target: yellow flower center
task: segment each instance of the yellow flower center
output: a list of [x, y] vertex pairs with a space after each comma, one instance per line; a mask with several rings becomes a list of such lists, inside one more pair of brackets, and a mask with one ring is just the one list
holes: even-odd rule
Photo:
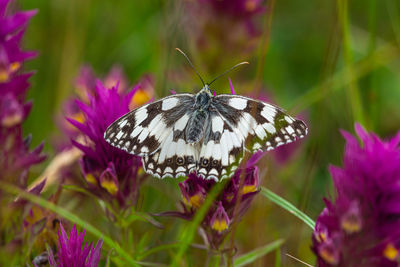
[[20, 68], [21, 64], [18, 62], [15, 62], [11, 63], [9, 68], [11, 73], [15, 72]]
[[212, 230], [213, 229], [219, 232], [219, 233], [227, 229], [228, 228], [228, 224], [227, 223], [224, 219], [220, 220], [221, 219], [217, 219], [213, 222], [212, 226]]
[[356, 218], [352, 216], [350, 216], [341, 221], [341, 226], [343, 230], [350, 234], [358, 232], [361, 230], [361, 225], [360, 221]]
[[10, 115], [3, 118], [1, 122], [1, 123], [4, 127], [9, 128], [14, 126], [20, 123], [21, 123], [23, 115], [19, 112], [15, 113]]
[[325, 242], [326, 240], [326, 234], [324, 233], [320, 233], [316, 235], [316, 239], [318, 242], [319, 243]]
[[10, 75], [11, 74], [15, 72], [20, 68], [21, 64], [18, 62], [12, 62], [8, 67], [0, 69], [0, 83], [9, 81]]
[[95, 185], [97, 185], [97, 181], [95, 177], [94, 178], [93, 174], [90, 173], [86, 175], [85, 178], [88, 183]]
[[188, 199], [185, 197], [183, 197], [184, 203], [189, 206], [193, 207], [197, 209], [200, 208], [204, 201], [203, 197], [202, 197], [201, 193], [199, 193], [192, 196]]
[[118, 191], [118, 187], [117, 186], [114, 182], [114, 181], [110, 179], [111, 180], [106, 179], [102, 181], [101, 182], [101, 186], [108, 191], [111, 195], [115, 196], [116, 195]]
[[138, 90], [134, 95], [131, 100], [129, 106], [130, 109], [132, 109], [136, 107], [140, 106], [144, 104], [150, 100], [150, 96], [146, 91], [142, 90]]
[[323, 260], [329, 264], [333, 265], [337, 265], [338, 263], [338, 259], [331, 250], [327, 249], [323, 249], [319, 251], [319, 254]]
[[391, 243], [389, 243], [385, 248], [383, 252], [383, 255], [388, 259], [392, 261], [396, 260], [396, 259], [398, 255], [398, 251], [395, 246]]
[[0, 69], [0, 83], [7, 82], [9, 78], [9, 74], [7, 70], [3, 69]]
[[257, 191], [257, 187], [254, 185], [244, 185], [242, 191], [242, 193], [243, 195], [248, 193], [252, 193]]

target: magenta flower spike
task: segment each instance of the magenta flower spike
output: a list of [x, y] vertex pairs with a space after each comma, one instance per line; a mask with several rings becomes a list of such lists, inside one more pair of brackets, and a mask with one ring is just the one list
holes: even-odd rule
[[[218, 249], [225, 237], [230, 231], [230, 225], [235, 220], [240, 220], [250, 206], [252, 200], [259, 191], [259, 180], [258, 167], [254, 166], [261, 157], [263, 153], [256, 153], [248, 160], [244, 169], [238, 169], [222, 191], [217, 197], [207, 213], [201, 225], [205, 230], [209, 244], [215, 249]], [[184, 208], [184, 212], [165, 212], [160, 215], [174, 216], [185, 219], [191, 219], [197, 210], [201, 207], [208, 193], [216, 183], [214, 180], [206, 180], [193, 173], [187, 179], [179, 184], [183, 200]], [[235, 216], [234, 214], [234, 208], [239, 195], [240, 183], [241, 175], [244, 175], [244, 180], [241, 189], [241, 201]]]
[[57, 257], [54, 257], [53, 253], [50, 249], [49, 254], [49, 263], [51, 267], [95, 267], [98, 265], [100, 258], [100, 254], [103, 241], [99, 240], [94, 249], [92, 243], [83, 245], [83, 241], [85, 234], [85, 229], [82, 233], [78, 233], [76, 229], [76, 225], [74, 225], [71, 232], [69, 238], [63, 227], [60, 223], [60, 228], [58, 246], [58, 250]]
[[236, 93], [233, 86], [231, 79], [230, 78], [228, 79], [229, 81], [231, 94], [234, 95], [236, 95]]
[[136, 92], [141, 89], [139, 85], [135, 86], [130, 92], [125, 93], [118, 90], [118, 85], [111, 88], [107, 88], [98, 80], [95, 87], [92, 92], [87, 94], [88, 98], [87, 103], [80, 100], [76, 100], [76, 104], [82, 113], [84, 118], [82, 122], [72, 119], [66, 119], [86, 137], [84, 143], [76, 141], [76, 134], [72, 135], [72, 141], [73, 145], [80, 149], [84, 154], [81, 160], [81, 168], [89, 188], [95, 195], [108, 200], [116, 199], [120, 207], [126, 207], [134, 203], [137, 196], [139, 184], [140, 184], [139, 173], [141, 166], [141, 161], [140, 157], [129, 154], [108, 144], [103, 137], [104, 132], [110, 123], [129, 111], [129, 106]]
[[357, 123], [355, 129], [358, 136], [361, 140], [361, 145], [356, 138], [347, 132], [341, 131], [346, 141], [343, 167], [330, 166], [330, 170], [336, 192], [335, 200], [325, 200], [326, 206], [318, 218], [313, 236], [313, 250], [318, 258], [318, 266], [344, 266], [348, 267], [359, 266], [374, 266], [393, 267], [398, 266], [400, 242], [400, 144], [400, 131], [392, 140], [384, 141], [374, 134], [367, 132]]
[[33, 165], [39, 163], [46, 158], [41, 154], [43, 144], [40, 145], [31, 152], [29, 148], [31, 140], [31, 136], [24, 138], [22, 130], [22, 124], [27, 117], [32, 106], [32, 102], [26, 102], [26, 93], [30, 85], [28, 80], [33, 73], [22, 73], [21, 68], [22, 64], [29, 59], [33, 58], [37, 54], [34, 52], [21, 50], [20, 43], [24, 35], [25, 29], [31, 17], [36, 14], [36, 10], [28, 11], [19, 11], [15, 13], [11, 13], [6, 9], [11, 0], [0, 0], [0, 103], [0, 169], [1, 167], [0, 179], [5, 179], [22, 187], [26, 187], [28, 169]]

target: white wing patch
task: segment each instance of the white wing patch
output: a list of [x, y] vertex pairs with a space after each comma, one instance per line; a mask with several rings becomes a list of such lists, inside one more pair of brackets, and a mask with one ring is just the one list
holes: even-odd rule
[[161, 109], [164, 111], [169, 110], [175, 107], [178, 103], [179, 102], [177, 98], [172, 97], [170, 98], [169, 98], [162, 100], [162, 105]]

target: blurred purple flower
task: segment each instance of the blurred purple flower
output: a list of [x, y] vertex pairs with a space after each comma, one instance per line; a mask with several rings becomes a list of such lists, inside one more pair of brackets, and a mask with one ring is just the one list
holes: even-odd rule
[[95, 248], [93, 248], [93, 244], [88, 245], [87, 242], [83, 247], [83, 241], [85, 234], [85, 230], [79, 234], [76, 229], [76, 225], [74, 225], [70, 234], [69, 238], [61, 223], [60, 227], [57, 258], [56, 260], [51, 250], [49, 252], [49, 263], [51, 267], [67, 267], [71, 266], [82, 267], [96, 267], [100, 259], [100, 254], [103, 241], [101, 240], [98, 241]]
[[248, 19], [257, 14], [262, 13], [265, 9], [263, 6], [263, 0], [198, 0], [198, 2], [202, 4], [211, 6], [214, 11], [219, 14], [225, 16], [231, 16], [235, 19]]
[[25, 101], [26, 92], [30, 85], [28, 80], [32, 73], [21, 73], [20, 70], [23, 63], [27, 60], [35, 56], [35, 52], [22, 51], [20, 48], [20, 42], [24, 34], [25, 28], [31, 17], [35, 15], [36, 11], [17, 12], [13, 14], [9, 14], [6, 10], [10, 0], [0, 0], [0, 94], [2, 97], [0, 99], [0, 167], [1, 169], [0, 178], [14, 183], [23, 188], [26, 187], [28, 171], [29, 167], [44, 160], [44, 156], [40, 154], [44, 144], [38, 146], [33, 151], [29, 151], [29, 147], [31, 140], [30, 136], [24, 139], [21, 125], [28, 115], [33, 103]]
[[[258, 169], [255, 165], [263, 153], [258, 152], [249, 159], [244, 169], [238, 169], [222, 191], [215, 200], [203, 221], [202, 226], [206, 233], [207, 239], [213, 249], [218, 249], [226, 236], [230, 231], [230, 226], [234, 220], [240, 220], [249, 207], [252, 200], [259, 191], [259, 180]], [[216, 183], [214, 180], [206, 180], [192, 173], [185, 181], [179, 184], [184, 204], [184, 212], [167, 212], [163, 215], [170, 215], [180, 217], [189, 220], [202, 205], [208, 193]], [[234, 214], [235, 204], [240, 193], [241, 199], [236, 216]], [[240, 190], [240, 183], [241, 175], [244, 175], [244, 181]]]
[[[73, 97], [64, 102], [63, 112], [63, 116], [59, 116], [56, 121], [64, 133], [71, 138], [76, 138], [80, 133], [78, 129], [65, 120], [65, 117], [67, 117], [81, 123], [85, 123], [85, 115], [76, 103], [76, 97]], [[89, 103], [90, 99], [90, 96], [95, 96], [97, 93], [95, 89], [97, 79], [91, 67], [85, 64], [81, 69], [75, 83], [75, 90], [79, 100], [85, 103]], [[154, 86], [153, 78], [149, 75], [145, 75], [139, 82], [140, 87], [138, 87], [129, 104], [129, 110], [133, 109], [146, 103], [154, 97]], [[123, 72], [122, 68], [117, 65], [110, 70], [110, 72], [102, 79], [104, 88], [110, 88], [117, 87], [119, 95], [126, 94], [130, 89], [128, 82]], [[60, 142], [58, 137], [55, 146], [62, 150], [67, 146], [64, 142]]]
[[139, 185], [142, 181], [141, 172], [141, 161], [140, 157], [129, 154], [108, 144], [103, 138], [104, 132], [111, 123], [118, 118], [129, 111], [129, 106], [133, 97], [140, 89], [140, 85], [135, 86], [129, 93], [118, 93], [118, 85], [109, 89], [103, 86], [104, 85], [98, 80], [92, 94], [88, 94], [88, 104], [80, 100], [76, 100], [76, 104], [83, 114], [84, 118], [83, 122], [72, 119], [66, 119], [72, 124], [85, 136], [83, 144], [73, 137], [72, 143], [83, 152], [83, 156], [81, 160], [81, 168], [90, 190], [96, 195], [102, 198], [110, 201], [116, 199], [120, 207], [124, 208], [134, 203], [136, 199]]
[[317, 256], [319, 266], [382, 266], [393, 267], [398, 266], [400, 241], [400, 132], [392, 139], [388, 141], [383, 141], [373, 133], [368, 133], [357, 123], [354, 130], [364, 144], [360, 145], [356, 138], [347, 132], [341, 131], [346, 141], [344, 157], [344, 164], [342, 168], [331, 166], [330, 170], [336, 191], [335, 201], [325, 200], [326, 207], [318, 218], [313, 236], [313, 250]]
[[259, 0], [195, 0], [193, 1], [185, 1], [185, 12], [183, 18], [186, 31], [196, 50], [205, 61], [209, 63], [209, 72], [216, 73], [244, 58], [248, 58], [257, 46], [258, 41], [261, 36], [261, 15], [265, 13], [265, 1]]

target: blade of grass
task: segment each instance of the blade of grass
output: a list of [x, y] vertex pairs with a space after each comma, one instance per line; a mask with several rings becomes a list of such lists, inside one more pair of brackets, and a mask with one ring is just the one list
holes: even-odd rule
[[261, 187], [261, 194], [279, 206], [296, 216], [312, 229], [316, 228], [315, 227], [315, 222], [309, 217], [304, 213], [298, 209], [292, 204], [268, 189], [264, 187]]
[[252, 263], [256, 260], [262, 257], [270, 252], [275, 250], [279, 248], [284, 242], [284, 240], [283, 239], [279, 239], [262, 247], [256, 249], [250, 252], [245, 254], [238, 257], [234, 260], [234, 266], [237, 267], [244, 266]]
[[276, 249], [275, 254], [276, 254], [275, 259], [275, 267], [280, 267], [281, 265], [281, 249]]
[[342, 27], [342, 32], [343, 52], [345, 65], [347, 66], [347, 71], [346, 75], [351, 81], [348, 85], [349, 87], [347, 91], [348, 97], [351, 104], [352, 111], [354, 120], [355, 120], [365, 125], [365, 116], [364, 118], [362, 103], [356, 77], [354, 77], [353, 62], [354, 57], [352, 52], [352, 48], [351, 35], [349, 28], [349, 14], [348, 9], [349, 9], [347, 0], [338, 0], [337, 3], [338, 16], [339, 22]]
[[67, 210], [62, 207], [56, 205], [38, 196], [28, 193], [13, 185], [6, 183], [0, 181], [0, 187], [6, 191], [16, 195], [53, 212], [85, 229], [96, 237], [103, 239], [103, 242], [113, 249], [124, 259], [131, 265], [136, 266], [140, 266], [130, 255], [129, 253], [119, 246], [119, 244], [115, 242], [94, 226], [83, 220], [76, 215]]
[[389, 15], [390, 20], [393, 31], [397, 44], [400, 45], [400, 18], [399, 7], [396, 2], [396, 1], [391, 0], [387, 0], [386, 3], [387, 7], [387, 11]]
[[180, 239], [181, 245], [172, 262], [171, 266], [178, 266], [183, 256], [194, 238], [197, 229], [200, 224], [205, 216], [209, 208], [217, 196], [221, 191], [227, 183], [228, 179], [224, 179], [224, 180], [220, 182], [215, 184], [215, 185], [208, 194], [207, 197], [199, 210], [197, 210], [195, 215], [192, 221], [186, 228], [181, 231]]

